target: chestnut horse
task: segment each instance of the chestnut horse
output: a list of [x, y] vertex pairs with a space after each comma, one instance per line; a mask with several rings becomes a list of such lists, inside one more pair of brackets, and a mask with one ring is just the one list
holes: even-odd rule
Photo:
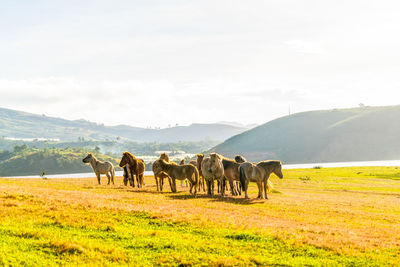
[[135, 188], [134, 177], [135, 175], [136, 177], [138, 188], [142, 188], [144, 184], [144, 178], [145, 164], [143, 160], [141, 159], [136, 158], [135, 156], [128, 152], [124, 152], [122, 156], [121, 160], [119, 164], [120, 167], [128, 166], [129, 180], [131, 186]]

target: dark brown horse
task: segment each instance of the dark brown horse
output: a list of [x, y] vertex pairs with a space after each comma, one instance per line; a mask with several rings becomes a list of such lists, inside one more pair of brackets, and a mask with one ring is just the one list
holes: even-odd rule
[[138, 188], [142, 188], [144, 184], [144, 178], [145, 164], [143, 160], [141, 159], [136, 158], [135, 156], [128, 152], [124, 152], [120, 161], [119, 166], [122, 167], [127, 166], [128, 168], [130, 186], [135, 187], [134, 178], [135, 175], [136, 177]]
[[235, 155], [234, 160], [238, 163], [242, 163], [247, 162], [246, 158], [240, 155]]
[[201, 191], [201, 188], [203, 188], [203, 192], [205, 192], [205, 181], [204, 176], [201, 169], [201, 165], [204, 158], [205, 157], [204, 154], [199, 153], [197, 156], [196, 161], [192, 161], [189, 163], [193, 165], [198, 169], [199, 173], [199, 178], [198, 187], [198, 191]]

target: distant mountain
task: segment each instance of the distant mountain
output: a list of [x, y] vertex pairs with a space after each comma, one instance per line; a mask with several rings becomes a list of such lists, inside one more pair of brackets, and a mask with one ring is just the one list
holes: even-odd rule
[[245, 128], [250, 129], [255, 127], [259, 125], [255, 123], [246, 124], [246, 125], [236, 122], [220, 121], [216, 123], [220, 124], [229, 125], [231, 125], [232, 126]]
[[0, 136], [15, 138], [42, 138], [59, 139], [63, 141], [67, 141], [76, 140], [82, 137], [86, 139], [97, 140], [105, 140], [107, 139], [114, 140], [118, 138], [125, 138], [132, 141], [143, 142], [174, 142], [201, 141], [208, 139], [218, 141], [222, 141], [232, 136], [241, 133], [249, 128], [240, 127], [223, 124], [193, 124], [189, 126], [180, 126], [162, 129], [148, 129], [124, 125], [114, 126], [105, 126], [102, 124], [98, 124], [84, 120], [76, 120], [74, 121], [23, 112], [8, 109], [0, 108]]
[[279, 159], [286, 163], [302, 163], [325, 162], [379, 160], [400, 159], [400, 106], [389, 106], [385, 107], [366, 107], [350, 109], [340, 109], [304, 112], [291, 115], [274, 120], [230, 138], [211, 150], [230, 157], [236, 154], [243, 154], [248, 160], [255, 161], [269, 159]]

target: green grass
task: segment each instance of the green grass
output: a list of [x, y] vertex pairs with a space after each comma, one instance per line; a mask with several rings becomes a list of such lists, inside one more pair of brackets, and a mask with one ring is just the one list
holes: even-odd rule
[[[5, 265], [41, 265], [41, 266], [94, 264], [99, 265], [129, 264], [134, 265], [149, 266], [157, 264], [178, 266], [201, 265], [310, 265], [316, 266], [333, 265], [355, 265], [359, 266], [378, 265], [384, 263], [371, 258], [341, 255], [327, 249], [306, 245], [297, 246], [273, 237], [256, 234], [246, 231], [209, 227], [199, 227], [187, 223], [163, 221], [153, 217], [146, 213], [111, 213], [106, 211], [92, 212], [85, 211], [83, 220], [74, 224], [64, 223], [62, 218], [48, 218], [41, 216], [20, 222], [13, 220], [3, 222], [0, 228], [0, 264]], [[86, 223], [85, 216], [99, 219], [94, 227]], [[76, 210], [71, 216], [82, 216], [82, 210]]]

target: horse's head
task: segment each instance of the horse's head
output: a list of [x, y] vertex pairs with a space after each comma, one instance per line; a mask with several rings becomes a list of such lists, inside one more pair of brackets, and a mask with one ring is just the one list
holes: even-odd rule
[[160, 173], [162, 168], [161, 167], [161, 160], [159, 159], [155, 161], [154, 162], [152, 166], [152, 167], [154, 174], [156, 174]]
[[161, 153], [160, 156], [159, 160], [160, 159], [167, 161], [165, 162], [170, 162], [169, 155], [168, 154], [164, 152], [165, 153]]
[[220, 155], [216, 153], [210, 153], [209, 156], [210, 157], [209, 166], [210, 167], [209, 171], [211, 174], [211, 172], [221, 166], [220, 165], [222, 159]]
[[128, 156], [126, 152], [122, 154], [122, 156], [121, 160], [119, 164], [120, 167], [122, 167], [126, 166], [129, 162]]
[[165, 171], [166, 168], [168, 168], [168, 164], [171, 164], [162, 159], [159, 159], [157, 160], [153, 163], [152, 169], [153, 167], [153, 172], [156, 174], [161, 173], [159, 172]]
[[234, 158], [237, 163], [240, 163], [247, 162], [246, 158], [242, 157], [244, 156], [239, 155], [235, 155], [235, 157]]
[[200, 153], [195, 156], [197, 156], [196, 161], [199, 167], [200, 165], [201, 167], [201, 164], [204, 158], [204, 154]]
[[273, 171], [273, 173], [279, 177], [281, 179], [283, 178], [282, 167], [282, 165], [280, 161], [278, 161]]
[[88, 155], [82, 160], [84, 164], [85, 163], [90, 163], [93, 159], [93, 154], [92, 153], [88, 153]]

